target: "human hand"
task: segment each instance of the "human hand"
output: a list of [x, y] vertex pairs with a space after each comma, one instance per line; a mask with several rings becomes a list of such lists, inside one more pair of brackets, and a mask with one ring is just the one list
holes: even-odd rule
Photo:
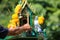
[[23, 26], [24, 31], [29, 30], [31, 30], [31, 28], [29, 24], [28, 23], [24, 25]]
[[14, 36], [20, 34], [16, 31], [19, 31], [19, 27], [13, 28], [11, 27], [7, 30], [9, 30], [8, 35], [10, 36]]
[[9, 35], [17, 35], [23, 32], [24, 31], [30, 30], [31, 28], [29, 24], [26, 24], [20, 27], [12, 28], [12, 26], [9, 30], [8, 36]]

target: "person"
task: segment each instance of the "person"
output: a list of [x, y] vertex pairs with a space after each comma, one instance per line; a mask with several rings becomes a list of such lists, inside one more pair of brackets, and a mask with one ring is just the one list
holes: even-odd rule
[[29, 24], [26, 24], [20, 27], [12, 28], [7, 29], [0, 25], [0, 38], [5, 38], [8, 34], [8, 36], [11, 35], [9, 36], [14, 36], [19, 34], [23, 32], [23, 31], [27, 31], [31, 29]]

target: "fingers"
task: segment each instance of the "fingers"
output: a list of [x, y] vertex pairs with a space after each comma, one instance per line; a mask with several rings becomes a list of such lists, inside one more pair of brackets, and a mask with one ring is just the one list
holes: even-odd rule
[[17, 30], [14, 32], [17, 34], [19, 34], [23, 32], [23, 28], [21, 27], [17, 27]]
[[28, 23], [23, 26], [23, 27], [25, 31], [31, 30], [31, 28], [29, 24]]
[[18, 27], [14, 28], [10, 27], [12, 28], [9, 28], [9, 32], [8, 35], [12, 35], [13, 36], [19, 34], [17, 31], [19, 31], [19, 28]]
[[25, 27], [23, 28], [27, 30], [30, 29], [30, 25], [28, 24], [26, 24], [22, 27]]

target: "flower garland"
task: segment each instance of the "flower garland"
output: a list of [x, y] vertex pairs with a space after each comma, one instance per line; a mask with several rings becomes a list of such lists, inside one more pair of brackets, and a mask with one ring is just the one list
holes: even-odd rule
[[14, 12], [13, 16], [12, 14], [12, 19], [10, 21], [8, 25], [8, 28], [12, 28], [10, 27], [15, 28], [17, 27], [15, 26], [19, 26], [19, 22], [18, 13], [21, 11], [21, 7], [22, 8], [20, 4], [18, 4], [15, 9]]
[[14, 11], [14, 15], [13, 13], [12, 18], [10, 21], [8, 25], [8, 28], [12, 28], [10, 27], [15, 28], [17, 27], [15, 26], [19, 26], [19, 19], [18, 15], [21, 11], [22, 7], [22, 4], [27, 0], [19, 0], [23, 3], [17, 5]]

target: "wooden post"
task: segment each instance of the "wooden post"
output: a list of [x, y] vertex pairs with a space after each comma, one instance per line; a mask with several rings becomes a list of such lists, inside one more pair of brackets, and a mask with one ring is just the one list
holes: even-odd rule
[[27, 13], [27, 22], [29, 25], [29, 13]]

